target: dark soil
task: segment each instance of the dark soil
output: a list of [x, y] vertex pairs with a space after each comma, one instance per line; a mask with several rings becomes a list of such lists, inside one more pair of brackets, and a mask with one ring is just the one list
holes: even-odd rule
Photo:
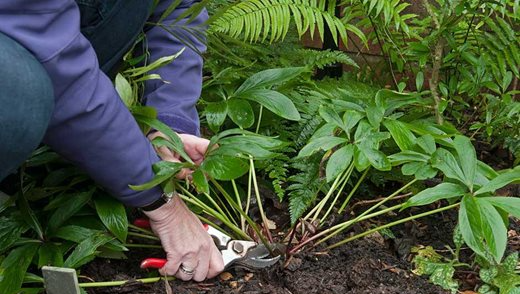
[[[409, 253], [412, 246], [419, 245], [430, 245], [440, 249], [451, 240], [454, 213], [444, 215], [438, 215], [426, 220], [395, 228], [395, 238], [387, 241], [379, 233], [357, 240], [325, 253], [306, 253], [295, 256], [289, 261], [286, 269], [282, 269], [282, 264], [259, 272], [251, 273], [238, 269], [231, 269], [218, 278], [200, 283], [174, 281], [170, 282], [174, 293], [324, 293], [362, 294], [366, 293], [397, 294], [405, 293], [424, 294], [443, 294], [448, 292], [429, 283], [426, 278], [417, 276], [412, 273]], [[139, 269], [138, 264], [145, 255], [154, 255], [147, 251], [137, 251], [129, 254], [130, 259], [119, 261], [99, 259], [87, 265], [80, 274], [96, 281], [123, 280], [147, 277], [148, 273]], [[145, 285], [136, 283], [131, 283], [123, 287], [115, 287], [87, 290], [89, 294], [114, 293], [166, 293], [163, 282]]]

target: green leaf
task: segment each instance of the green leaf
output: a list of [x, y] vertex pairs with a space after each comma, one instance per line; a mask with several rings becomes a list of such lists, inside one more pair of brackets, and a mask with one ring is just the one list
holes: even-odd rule
[[199, 193], [209, 193], [209, 186], [208, 181], [203, 172], [199, 169], [195, 171], [192, 174], [193, 183]]
[[453, 278], [454, 272], [455, 274], [455, 269], [452, 264], [448, 263], [437, 262], [430, 259], [426, 257], [417, 255], [413, 260], [416, 268], [413, 272], [420, 275], [430, 275], [429, 279], [433, 284], [441, 286], [443, 289], [450, 290], [454, 293], [457, 293], [458, 284]]
[[343, 116], [343, 124], [345, 132], [350, 135], [350, 130], [355, 127], [358, 122], [363, 118], [363, 114], [357, 111], [353, 110], [346, 110]]
[[226, 101], [222, 101], [215, 103], [208, 103], [205, 108], [204, 112], [209, 126], [214, 132], [218, 131], [219, 127], [223, 124], [226, 118], [228, 111], [228, 105]]
[[484, 242], [484, 237], [482, 231], [480, 210], [479, 209], [477, 203], [474, 198], [470, 195], [465, 195], [461, 201], [461, 205], [459, 211], [459, 225], [460, 231], [464, 239], [464, 241], [474, 252], [483, 257], [486, 258], [485, 250], [483, 240]]
[[406, 126], [406, 125], [396, 120], [386, 119], [383, 123], [384, 125], [389, 131], [392, 137], [398, 146], [402, 151], [406, 150], [410, 150], [416, 143], [416, 138], [410, 130]]
[[388, 156], [389, 160], [393, 163], [391, 164], [397, 165], [410, 162], [420, 162], [427, 163], [430, 158], [430, 157], [421, 153], [409, 150], [406, 150], [399, 153]]
[[419, 93], [422, 89], [424, 82], [424, 75], [422, 71], [420, 72], [418, 72], [416, 76], [416, 88]]
[[370, 162], [366, 156], [361, 150], [361, 147], [360, 147], [356, 145], [355, 147], [354, 154], [354, 163], [356, 168], [359, 172], [363, 171], [370, 166], [371, 163]]
[[370, 106], [366, 108], [366, 112], [367, 118], [371, 125], [375, 128], [379, 128], [380, 124], [383, 119], [383, 118], [385, 111], [384, 107], [376, 106]]
[[450, 183], [443, 183], [431, 188], [425, 189], [409, 199], [404, 205], [403, 209], [412, 206], [420, 206], [429, 204], [442, 199], [447, 199], [461, 196], [462, 195], [467, 192], [466, 188], [462, 185]]
[[417, 143], [421, 148], [423, 150], [428, 154], [432, 154], [436, 151], [436, 147], [435, 140], [430, 134], [427, 134], [422, 136], [417, 139]]
[[21, 193], [18, 198], [17, 204], [18, 204], [21, 213], [23, 218], [26, 222], [37, 234], [39, 239], [42, 240], [44, 239], [44, 236], [42, 227], [34, 212], [30, 206], [24, 193]]
[[520, 198], [516, 197], [483, 197], [479, 198], [479, 200], [480, 201], [488, 202], [490, 204], [503, 210], [516, 217], [516, 218], [520, 218]]
[[185, 163], [172, 162], [166, 161], [161, 161], [154, 164], [153, 168], [156, 174], [152, 180], [146, 183], [139, 185], [129, 185], [130, 188], [137, 191], [142, 191], [150, 189], [168, 180], [173, 177], [182, 170], [182, 168], [189, 166]]
[[98, 215], [103, 223], [114, 236], [116, 236], [122, 243], [126, 242], [127, 235], [128, 231], [128, 221], [126, 211], [124, 205], [120, 202], [113, 198], [107, 195], [102, 195], [101, 197], [97, 197], [94, 201], [96, 210]]
[[424, 180], [434, 178], [437, 174], [437, 170], [434, 169], [429, 165], [425, 163], [423, 163], [421, 167], [418, 169], [414, 175], [416, 179], [420, 180]]
[[92, 191], [80, 193], [71, 197], [64, 202], [59, 208], [54, 211], [49, 220], [47, 230], [48, 233], [52, 233], [62, 225], [66, 221], [72, 216], [78, 212], [85, 204], [89, 202], [94, 191], [93, 189]]
[[482, 226], [485, 240], [488, 247], [496, 262], [500, 263], [505, 252], [507, 244], [507, 229], [500, 214], [492, 205], [485, 201], [480, 201], [479, 197], [474, 199], [476, 199], [481, 213], [482, 219]]
[[475, 195], [477, 195], [489, 192], [493, 192], [498, 189], [513, 182], [520, 181], [520, 168], [516, 168], [514, 169], [504, 173], [500, 174], [484, 186], [475, 192]]
[[407, 176], [414, 175], [419, 169], [425, 165], [425, 163], [423, 162], [409, 162], [402, 165], [401, 170], [402, 174]]
[[254, 115], [253, 110], [249, 102], [241, 99], [232, 99], [228, 101], [228, 114], [232, 121], [240, 127], [246, 129], [252, 126], [254, 122]]
[[28, 244], [18, 247], [10, 252], [0, 265], [0, 293], [5, 294], [13, 294], [18, 293], [22, 285], [24, 276], [34, 256], [38, 249], [39, 244]]
[[241, 94], [239, 97], [245, 99], [249, 100], [254, 101], [262, 105], [275, 114], [279, 116], [289, 120], [298, 121], [301, 119], [300, 115], [293, 102], [286, 96], [278, 92], [272, 90], [264, 89], [256, 89], [254, 90], [250, 90]]
[[11, 246], [20, 238], [22, 233], [28, 229], [28, 226], [20, 220], [12, 218], [0, 217], [0, 255], [4, 252]]
[[346, 138], [334, 137], [331, 136], [327, 137], [320, 137], [315, 139], [311, 141], [299, 151], [298, 157], [306, 157], [311, 155], [319, 150], [327, 151], [331, 149], [340, 144], [348, 142]]
[[250, 90], [257, 89], [262, 89], [271, 86], [275, 84], [280, 84], [296, 77], [302, 73], [306, 70], [304, 67], [291, 67], [287, 68], [268, 69], [257, 73], [248, 78], [233, 94], [238, 95]]
[[349, 167], [350, 163], [351, 164], [354, 152], [354, 145], [348, 145], [339, 149], [332, 154], [329, 159], [326, 168], [326, 173], [327, 183], [333, 180]]
[[46, 242], [39, 248], [38, 253], [39, 258], [38, 259], [38, 268], [41, 268], [43, 266], [54, 266], [61, 267], [63, 264], [63, 256], [61, 250], [59, 246], [53, 243]]
[[185, 160], [188, 162], [193, 164], [192, 160], [186, 153], [184, 149], [184, 145], [181, 140], [179, 136], [167, 125], [163, 123], [156, 119], [154, 119], [140, 115], [135, 114], [134, 117], [137, 121], [146, 125], [164, 134], [172, 144], [171, 148]]
[[327, 106], [320, 106], [319, 111], [320, 116], [324, 119], [327, 123], [332, 124], [343, 129], [345, 129], [344, 124], [343, 126], [343, 121], [335, 110]]
[[477, 163], [476, 152], [469, 138], [462, 136], [456, 135], [453, 144], [457, 152], [460, 166], [464, 175], [464, 183], [468, 186], [470, 190], [473, 190], [473, 186], [475, 178], [477, 167]]
[[438, 148], [432, 156], [432, 166], [442, 171], [446, 177], [458, 180], [462, 183], [466, 183], [465, 181], [465, 177], [455, 158], [450, 152], [442, 148]]
[[386, 156], [385, 154], [378, 150], [372, 148], [368, 148], [368, 146], [357, 146], [366, 157], [372, 166], [378, 170], [383, 171], [387, 171], [391, 170], [392, 167], [390, 162]]
[[112, 240], [113, 238], [103, 233], [99, 233], [91, 236], [80, 242], [74, 250], [68, 257], [62, 266], [72, 268], [77, 268], [85, 264], [95, 258], [97, 251], [98, 247], [102, 246]]
[[133, 92], [130, 83], [124, 78], [122, 74], [118, 73], [116, 76], [115, 81], [115, 88], [116, 90], [123, 102], [127, 107], [131, 106], [134, 102]]
[[211, 155], [205, 159], [200, 167], [200, 169], [209, 175], [209, 176], [218, 180], [230, 180], [235, 179], [245, 174], [249, 170], [249, 166], [246, 160], [234, 157], [221, 155]]
[[102, 231], [90, 229], [82, 226], [70, 225], [64, 226], [59, 228], [52, 236], [77, 243], [79, 243], [88, 238], [96, 234], [102, 233]]

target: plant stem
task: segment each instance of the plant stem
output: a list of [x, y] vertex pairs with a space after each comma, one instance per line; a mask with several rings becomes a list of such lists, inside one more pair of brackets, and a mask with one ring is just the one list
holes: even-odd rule
[[262, 118], [263, 112], [263, 105], [260, 105], [258, 120], [255, 132], [256, 133], [258, 134]]
[[[251, 201], [252, 187], [252, 174], [251, 170], [249, 170], [248, 177], [248, 184], [246, 205], [245, 210], [245, 214], [248, 215]], [[242, 230], [245, 231], [245, 220], [241, 215], [242, 226]]]
[[[232, 182], [233, 189], [235, 194], [237, 203], [241, 210], [243, 210], [242, 204], [238, 190], [235, 180], [230, 181]], [[241, 214], [240, 216], [240, 222], [242, 230], [245, 230], [245, 220]]]
[[[313, 215], [312, 220], [314, 222], [323, 208], [325, 204], [333, 193], [339, 184], [339, 183], [343, 177], [343, 174], [339, 175], [341, 176], [336, 177], [336, 178], [332, 184], [324, 198], [320, 201], [316, 207], [309, 212], [303, 219], [303, 220], [307, 220], [310, 216], [310, 215], [314, 213], [314, 217]], [[347, 172], [346, 170], [345, 173]]]
[[339, 197], [342, 193], [345, 187], [349, 180], [354, 168], [354, 164], [352, 162], [344, 176], [340, 182], [342, 182], [341, 186], [336, 194], [336, 196], [332, 202], [329, 206], [328, 210], [326, 212], [320, 220], [320, 224], [323, 223], [328, 216], [332, 210]]
[[205, 212], [221, 221], [234, 232], [239, 236], [243, 238], [250, 238], [242, 231], [226, 217], [222, 215], [218, 212], [207, 205], [200, 200], [195, 197], [189, 197], [184, 195], [180, 195], [181, 198], [185, 201], [193, 204], [198, 206], [204, 210]]
[[154, 236], [152, 236], [145, 234], [138, 233], [132, 232], [128, 232], [128, 235], [131, 236], [147, 239], [158, 241], [160, 241], [160, 239]]
[[[339, 229], [343, 227], [344, 226], [350, 226], [353, 222], [355, 220], [350, 220], [336, 225], [325, 230], [315, 235], [299, 244], [290, 250], [291, 254], [295, 252], [307, 244], [329, 233]], [[367, 215], [359, 219], [358, 221], [361, 221], [384, 214], [403, 207], [405, 205], [403, 204], [400, 204], [393, 206]]]
[[365, 216], [374, 210], [395, 197], [401, 193], [402, 191], [406, 189], [417, 181], [417, 179], [414, 179], [390, 195], [386, 197], [371, 207], [349, 222], [346, 222], [344, 226], [337, 229], [337, 230], [326, 237], [322, 239], [318, 242], [315, 244], [317, 245], [331, 238], [344, 230], [349, 227], [353, 224], [359, 222], [361, 218]]
[[451, 205], [422, 213], [417, 215], [415, 215], [396, 221], [375, 228], [356, 235], [343, 240], [327, 247], [327, 249], [332, 249], [351, 241], [365, 236], [386, 228], [387, 228], [406, 222], [419, 218], [430, 215], [447, 210], [457, 207], [460, 203], [456, 203]]
[[351, 198], [357, 190], [362, 182], [364, 180], [368, 173], [370, 169], [371, 168], [367, 168], [362, 175], [355, 185], [352, 190], [347, 197], [340, 208], [338, 212], [338, 214], [341, 213], [346, 206], [349, 202]]
[[142, 244], [124, 244], [125, 247], [132, 248], [141, 248], [158, 249], [162, 249], [162, 246], [158, 245]]
[[272, 236], [270, 232], [269, 225], [267, 218], [263, 209], [262, 200], [260, 196], [260, 194], [256, 177], [254, 162], [252, 158], [250, 158], [250, 168], [252, 175], [253, 185], [257, 202], [257, 203], [262, 220], [264, 224], [265, 230], [267, 234], [268, 240], [271, 242], [273, 242]]
[[136, 226], [132, 224], [130, 224], [129, 223], [128, 228], [135, 230], [139, 232], [153, 236], [155, 236], [150, 230], [144, 229]]
[[148, 283], [154, 283], [163, 280], [171, 281], [177, 279], [174, 277], [155, 277], [153, 278], [148, 278], [132, 280], [115, 281], [101, 282], [79, 283], [79, 287], [84, 288], [101, 287], [105, 287], [120, 286], [125, 284], [129, 282], [130, 281], [135, 281], [140, 282], [145, 284]]

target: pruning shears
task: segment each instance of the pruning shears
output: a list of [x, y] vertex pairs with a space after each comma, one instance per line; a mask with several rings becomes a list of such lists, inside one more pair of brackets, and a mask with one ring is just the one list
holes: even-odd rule
[[[213, 227], [204, 223], [204, 227], [213, 240], [215, 244], [220, 251], [223, 258], [225, 269], [234, 266], [244, 267], [251, 270], [265, 268], [274, 265], [280, 259], [280, 255], [269, 258], [271, 251], [263, 244], [258, 244], [254, 241], [240, 240], [235, 240]], [[159, 258], [146, 258], [141, 263], [140, 267], [144, 269], [151, 268], [157, 269], [162, 268], [168, 260]], [[139, 218], [134, 221], [134, 225], [143, 228], [150, 228], [150, 224], [148, 219]]]

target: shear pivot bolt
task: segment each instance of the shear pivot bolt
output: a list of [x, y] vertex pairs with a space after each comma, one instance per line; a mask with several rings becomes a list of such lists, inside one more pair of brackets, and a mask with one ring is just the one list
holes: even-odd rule
[[237, 253], [242, 253], [244, 249], [243, 245], [241, 243], [235, 242], [233, 245], [233, 250]]

